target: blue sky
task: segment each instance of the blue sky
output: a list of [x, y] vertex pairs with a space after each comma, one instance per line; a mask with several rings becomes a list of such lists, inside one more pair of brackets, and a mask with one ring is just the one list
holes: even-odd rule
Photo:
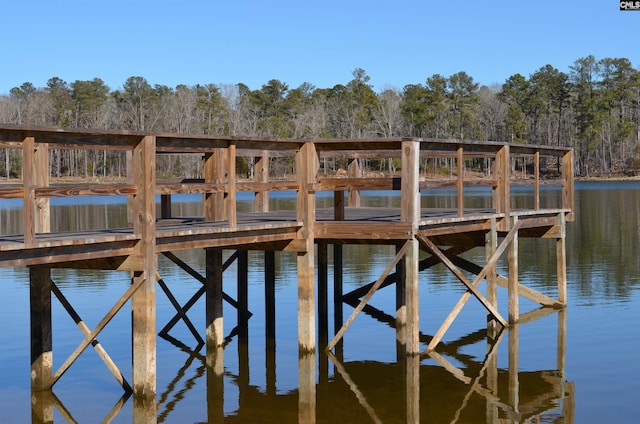
[[480, 85], [502, 84], [509, 76], [519, 73], [527, 77], [548, 63], [566, 73], [575, 60], [590, 55], [600, 59], [607, 57], [627, 57], [636, 68], [640, 68], [640, 11], [622, 12], [616, 0], [561, 1], [557, 0], [508, 1], [350, 0], [45, 0], [2, 0], [0, 7], [0, 94], [8, 94], [11, 88], [29, 82], [44, 88], [48, 79], [58, 77], [68, 82], [101, 78], [112, 90], [119, 89], [130, 76], [142, 76], [152, 85], [234, 84], [241, 82], [256, 90], [272, 79], [277, 79], [294, 88], [306, 81], [322, 89], [351, 81], [353, 69], [364, 68], [376, 92], [388, 87], [402, 88], [407, 84], [424, 83], [427, 78], [437, 73], [447, 77], [460, 71], [466, 71]]

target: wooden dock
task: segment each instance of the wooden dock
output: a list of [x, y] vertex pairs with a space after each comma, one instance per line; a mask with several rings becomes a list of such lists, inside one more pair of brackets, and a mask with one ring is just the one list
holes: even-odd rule
[[[202, 281], [206, 307], [205, 341], [208, 355], [221, 355], [224, 343], [222, 301], [230, 301], [246, 320], [246, 294], [239, 288], [237, 301], [223, 293], [223, 250], [235, 250], [240, 275], [247, 272], [246, 251], [263, 250], [267, 259], [273, 251], [297, 251], [298, 299], [298, 340], [301, 359], [299, 372], [301, 412], [315, 402], [315, 357], [317, 346], [332, 351], [380, 287], [396, 284], [396, 332], [408, 358], [421, 354], [418, 288], [420, 271], [442, 262], [467, 289], [425, 349], [433, 353], [469, 297], [475, 297], [487, 310], [490, 326], [505, 327], [519, 322], [518, 300], [521, 295], [546, 307], [564, 307], [566, 298], [565, 223], [573, 220], [573, 151], [567, 148], [502, 143], [408, 138], [335, 140], [291, 140], [56, 129], [1, 125], [0, 146], [22, 152], [23, 178], [0, 186], [0, 199], [23, 199], [23, 231], [19, 234], [0, 234], [0, 267], [29, 267], [31, 298], [31, 371], [33, 392], [49, 390], [89, 345], [96, 349], [123, 388], [148, 407], [143, 422], [155, 417], [156, 377], [156, 286], [168, 291], [157, 271], [157, 256], [188, 249], [206, 249], [206, 275], [193, 275]], [[51, 268], [84, 268], [130, 271], [132, 284], [94, 329], [87, 328], [51, 278]], [[328, 246], [334, 246], [334, 267], [342, 267], [342, 245], [364, 243], [396, 246], [397, 254], [377, 281], [352, 293], [342, 293], [341, 272], [334, 273], [336, 328], [330, 341], [327, 329]], [[61, 232], [51, 228], [50, 198], [82, 196], [127, 196], [129, 226]], [[52, 149], [73, 150], [121, 151], [127, 160], [126, 181], [81, 184], [51, 183], [49, 153]], [[557, 245], [557, 297], [551, 298], [523, 285], [518, 281], [518, 239], [522, 237], [549, 238]], [[96, 341], [100, 332], [128, 302], [132, 312], [133, 373], [130, 384]], [[84, 333], [84, 340], [56, 371], [52, 365], [51, 294], [57, 297]], [[202, 179], [162, 181], [156, 174], [156, 158], [162, 155], [197, 155], [202, 160]], [[202, 194], [202, 217], [181, 217], [172, 215], [171, 195]], [[362, 207], [361, 193], [369, 190], [398, 191], [400, 207]], [[365, 173], [361, 161], [374, 159], [397, 160], [399, 171], [386, 175]], [[492, 192], [491, 204], [479, 209], [465, 205], [465, 191], [483, 186]], [[295, 192], [295, 210], [269, 210], [269, 194], [279, 191]], [[456, 204], [445, 208], [421, 206], [433, 190], [454, 193]], [[273, 179], [269, 164], [284, 157], [293, 162], [293, 171], [287, 179]], [[545, 186], [561, 187], [558, 204], [543, 204], [540, 191]], [[243, 192], [254, 193], [253, 211], [238, 212], [236, 195]], [[474, 264], [459, 255], [475, 248], [485, 249], [486, 263]], [[237, 177], [236, 171], [239, 158], [250, 158], [252, 180]], [[497, 285], [508, 289], [508, 311], [497, 311]], [[341, 158], [346, 169], [331, 173], [321, 165], [326, 158]], [[316, 194], [332, 193], [333, 207], [316, 208]], [[496, 274], [496, 263], [507, 252], [508, 276]], [[275, 271], [272, 262], [265, 260], [265, 287], [270, 287]], [[355, 307], [352, 314], [343, 321], [341, 304], [347, 301]], [[517, 186], [530, 187], [516, 201], [510, 190]], [[186, 307], [177, 305], [177, 320], [186, 319]], [[448, 163], [448, 173], [439, 172], [437, 164]], [[486, 280], [486, 294], [477, 289], [481, 282]], [[300, 417], [301, 422], [314, 422], [313, 417]], [[267, 299], [275, 305], [275, 291]], [[430, 255], [420, 261], [420, 250]], [[557, 172], [549, 177], [550, 163]], [[177, 265], [190, 270], [174, 256]], [[316, 314], [320, 334], [316, 336]]]

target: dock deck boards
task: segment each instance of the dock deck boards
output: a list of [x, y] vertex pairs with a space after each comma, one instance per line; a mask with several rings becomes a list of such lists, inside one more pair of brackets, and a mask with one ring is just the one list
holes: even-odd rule
[[[158, 252], [208, 247], [236, 248], [264, 248], [267, 243], [276, 243], [273, 250], [278, 250], [281, 242], [296, 240], [296, 231], [303, 225], [297, 219], [295, 210], [237, 213], [237, 226], [230, 228], [228, 221], [208, 221], [201, 217], [179, 217], [158, 219], [156, 223], [156, 244]], [[10, 266], [46, 264], [60, 261], [69, 262], [68, 251], [59, 257], [50, 250], [60, 247], [76, 247], [83, 250], [92, 245], [92, 251], [98, 259], [106, 256], [117, 245], [128, 245], [131, 250], [138, 239], [132, 227], [36, 234], [36, 244], [26, 246], [23, 235], [4, 235], [0, 237], [0, 266]], [[356, 240], [360, 243], [391, 243], [407, 239], [409, 224], [401, 222], [400, 209], [388, 207], [349, 207], [344, 210], [343, 220], [335, 221], [333, 208], [317, 208], [316, 213], [316, 239], [325, 239], [345, 243]], [[422, 209], [418, 228], [428, 234], [441, 233], [452, 234], [476, 231], [483, 228], [493, 219], [501, 219], [505, 215], [490, 209], [467, 210], [464, 216], [458, 216], [456, 209]], [[534, 210], [513, 210], [510, 215], [546, 220], [542, 223], [537, 220], [534, 226], [552, 225], [560, 209]], [[42, 252], [39, 260], [37, 252]], [[99, 254], [101, 248], [106, 251]]]

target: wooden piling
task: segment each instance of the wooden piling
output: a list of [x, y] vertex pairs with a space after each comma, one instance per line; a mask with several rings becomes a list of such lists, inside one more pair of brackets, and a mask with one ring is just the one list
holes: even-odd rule
[[30, 289], [30, 318], [31, 358], [31, 387], [33, 391], [47, 390], [51, 388], [53, 369], [52, 330], [51, 289], [50, 291], [51, 272], [49, 268], [43, 267], [29, 267]]
[[[487, 271], [486, 280], [486, 294], [487, 302], [492, 306], [497, 309], [498, 305], [497, 292], [497, 278], [496, 265], [494, 262]], [[498, 239], [496, 218], [491, 220], [491, 229], [485, 235], [485, 256], [488, 263], [498, 249]], [[489, 332], [494, 332], [497, 327], [497, 323], [494, 319], [493, 320], [489, 312], [487, 322]]]
[[[406, 280], [406, 259], [403, 257], [396, 266], [396, 294], [396, 317], [395, 321], [396, 327], [396, 352], [398, 361], [402, 361], [403, 357], [406, 353], [407, 333], [407, 309]], [[398, 252], [401, 246], [396, 246], [396, 255]]]
[[567, 285], [566, 262], [566, 220], [564, 212], [557, 215], [558, 226], [560, 230], [560, 233], [556, 241], [556, 255], [557, 265], [556, 263], [558, 300], [562, 305], [566, 305], [567, 301]]
[[156, 388], [156, 301], [155, 294], [157, 267], [157, 256], [155, 251], [156, 237], [155, 160], [155, 136], [145, 136], [135, 147], [133, 152], [134, 174], [134, 179], [138, 184], [138, 193], [135, 197], [136, 212], [134, 222], [134, 232], [141, 237], [135, 253], [142, 258], [143, 264], [142, 272], [134, 272], [132, 285], [141, 284], [132, 297], [132, 334], [133, 376], [132, 381], [135, 398], [144, 405], [151, 402], [155, 404]]
[[302, 224], [298, 237], [305, 242], [304, 252], [299, 252], [297, 256], [298, 282], [298, 336], [299, 348], [301, 352], [315, 352], [316, 345], [315, 328], [315, 271], [314, 254], [315, 194], [311, 190], [311, 186], [315, 181], [319, 163], [314, 143], [305, 143], [300, 149], [296, 156], [297, 176], [298, 184], [300, 188], [297, 195], [297, 213], [298, 219]]
[[[516, 230], [508, 248], [508, 318], [509, 324], [517, 323], [519, 318], [519, 306], [518, 289], [519, 281], [518, 274], [519, 270], [518, 245], [518, 231]], [[517, 222], [517, 216], [513, 221], [514, 226]]]
[[314, 228], [315, 222], [315, 194], [311, 190], [319, 165], [316, 149], [313, 143], [305, 143], [300, 149], [296, 156], [297, 178], [299, 189], [297, 196], [297, 216], [302, 225], [298, 235], [305, 243], [305, 251], [297, 253], [298, 287], [298, 340], [299, 362], [298, 366], [299, 380], [298, 421], [312, 424], [316, 422], [315, 412], [316, 408], [316, 371], [315, 298]]
[[275, 288], [275, 252], [271, 251], [264, 251], [264, 271], [265, 285], [264, 289], [265, 301], [265, 332], [266, 342], [269, 344], [274, 344], [276, 336], [276, 311]]
[[[334, 334], [339, 331], [343, 324], [343, 264], [343, 245], [339, 244], [333, 244], [333, 295], [334, 317]], [[345, 196], [343, 190], [334, 191], [334, 219], [337, 221], [343, 221], [345, 217]], [[338, 351], [336, 356], [340, 356], [342, 344], [341, 341], [338, 346]]]
[[223, 260], [222, 249], [212, 248], [205, 249], [206, 273], [205, 279], [206, 313], [206, 339], [207, 349], [214, 349], [223, 346], [224, 342], [223, 311]]
[[328, 319], [329, 321], [328, 312], [328, 244], [324, 241], [318, 241], [317, 246], [317, 251], [318, 263], [317, 267], [318, 271], [318, 286], [317, 290], [318, 296], [318, 332], [319, 344], [322, 346], [326, 346], [328, 342]]
[[249, 301], [248, 284], [248, 251], [243, 250], [238, 252], [237, 267], [237, 298], [238, 304], [237, 313], [238, 333], [239, 341], [243, 343], [248, 343], [248, 329], [249, 317], [247, 313]]
[[419, 328], [419, 297], [418, 290], [419, 268], [419, 244], [415, 236], [418, 231], [418, 224], [420, 217], [419, 168], [419, 159], [420, 143], [415, 141], [402, 141], [402, 165], [401, 212], [401, 221], [411, 225], [411, 239], [407, 242], [410, 244], [405, 255], [406, 312], [407, 342], [407, 354], [413, 355], [420, 353]]

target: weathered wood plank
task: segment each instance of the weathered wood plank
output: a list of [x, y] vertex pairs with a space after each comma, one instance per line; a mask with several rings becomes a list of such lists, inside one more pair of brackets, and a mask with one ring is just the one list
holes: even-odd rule
[[227, 184], [201, 183], [174, 183], [172, 184], [164, 183], [156, 185], [156, 194], [161, 194], [165, 195], [172, 194], [183, 194], [206, 193], [221, 193], [227, 190]]
[[114, 256], [132, 255], [135, 249], [135, 244], [128, 241], [123, 243], [103, 244], [98, 244], [88, 243], [81, 245], [58, 245], [54, 247], [29, 249], [25, 248], [20, 250], [16, 249], [5, 251], [0, 251], [0, 266], [6, 267], [15, 266], [29, 266], [47, 264], [54, 264], [58, 263], [62, 267], [67, 262], [69, 268], [73, 268], [77, 266], [83, 268], [82, 262], [97, 260]]
[[22, 186], [4, 185], [0, 185], [0, 199], [23, 198], [24, 196], [24, 189]]
[[355, 177], [351, 178], [329, 177], [322, 177], [319, 181], [313, 185], [313, 190], [318, 191], [340, 191], [363, 190], [399, 190], [401, 187], [401, 177], [381, 177], [371, 178]]
[[63, 184], [59, 185], [53, 185], [46, 187], [35, 187], [35, 196], [38, 198], [61, 197], [94, 196], [121, 195], [134, 195], [138, 193], [138, 187], [134, 184]]
[[356, 222], [352, 221], [332, 222], [324, 222], [320, 221], [315, 223], [315, 237], [321, 239], [361, 240], [405, 240], [411, 237], [410, 232], [411, 228], [409, 224], [396, 223], [392, 224], [380, 222]]

